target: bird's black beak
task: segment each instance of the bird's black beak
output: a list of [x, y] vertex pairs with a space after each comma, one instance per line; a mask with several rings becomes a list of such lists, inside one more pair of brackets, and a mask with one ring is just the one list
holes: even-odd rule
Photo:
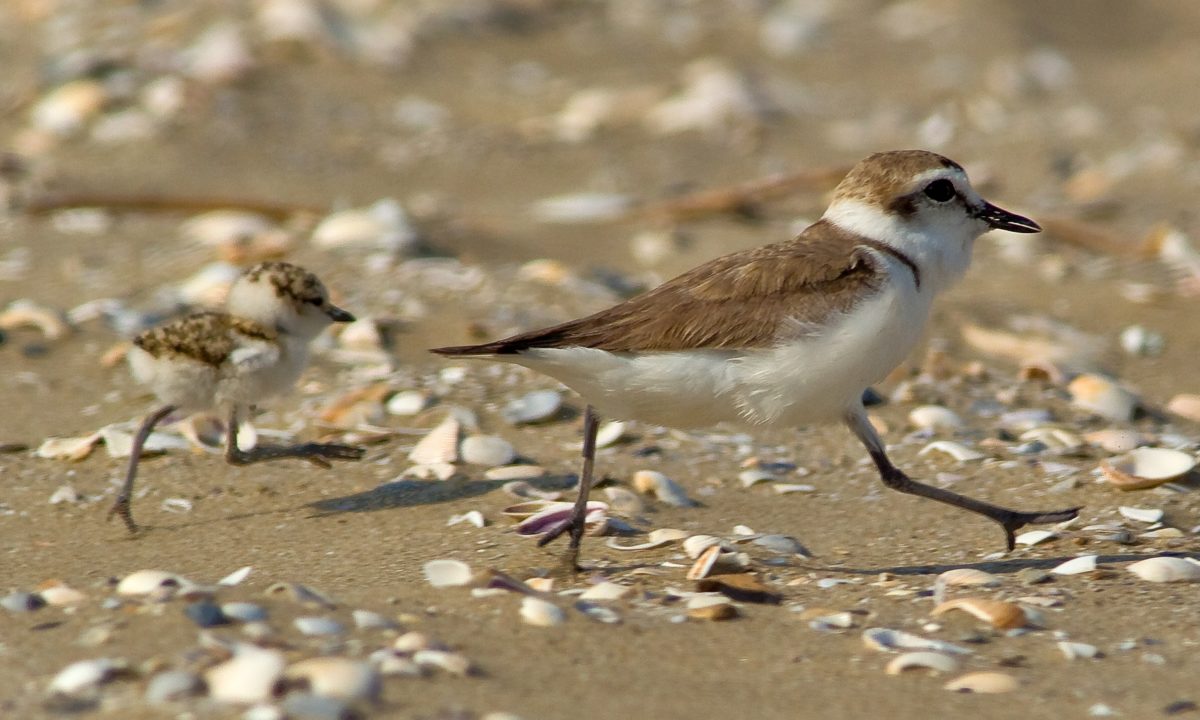
[[983, 207], [975, 213], [976, 217], [984, 221], [993, 229], [997, 229], [1019, 233], [1037, 233], [1043, 229], [1034, 221], [1030, 219], [1003, 209], [986, 201]]
[[355, 316], [349, 312], [329, 303], [323, 310], [332, 321], [345, 323], [352, 322], [356, 320]]

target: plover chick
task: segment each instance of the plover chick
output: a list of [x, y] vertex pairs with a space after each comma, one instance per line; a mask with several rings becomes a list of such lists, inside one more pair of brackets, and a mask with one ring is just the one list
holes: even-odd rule
[[575, 568], [592, 478], [598, 414], [679, 428], [697, 428], [725, 421], [751, 427], [797, 426], [842, 420], [865, 447], [887, 487], [981, 514], [1002, 526], [1009, 550], [1014, 546], [1014, 531], [1028, 524], [1057, 523], [1076, 517], [1078, 508], [1039, 512], [1020, 512], [917, 482], [892, 464], [861, 403], [864, 390], [887, 375], [906, 358], [922, 334], [934, 298], [958, 280], [969, 267], [974, 239], [991, 228], [1023, 233], [1040, 232], [1037, 223], [988, 203], [972, 188], [961, 165], [932, 152], [911, 150], [876, 153], [859, 162], [837, 187], [825, 215], [793, 240], [735, 253], [712, 260], [645, 293], [589, 316], [489, 343], [431, 350], [446, 357], [473, 357], [519, 364], [556, 378], [585, 398], [583, 461], [577, 503], [569, 520], [542, 537], [542, 545], [567, 531], [571, 537], [566, 559]]
[[309, 342], [333, 322], [352, 322], [355, 316], [331, 303], [326, 288], [314, 274], [292, 263], [266, 262], [250, 268], [232, 284], [227, 301], [227, 312], [199, 312], [145, 332], [135, 338], [128, 359], [134, 378], [150, 388], [162, 404], [146, 417], [136, 433], [124, 483], [108, 516], [119, 515], [132, 533], [138, 530], [131, 513], [131, 495], [143, 446], [156, 424], [173, 413], [215, 410], [227, 414], [225, 460], [238, 466], [278, 458], [300, 458], [329, 469], [329, 460], [359, 460], [365, 452], [362, 448], [340, 444], [307, 443], [291, 446], [257, 446], [250, 450], [239, 449], [237, 437], [240, 420], [254, 405], [293, 386], [309, 362]]

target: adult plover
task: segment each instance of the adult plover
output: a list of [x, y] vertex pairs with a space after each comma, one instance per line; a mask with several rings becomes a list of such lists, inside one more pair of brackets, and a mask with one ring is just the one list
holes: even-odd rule
[[145, 332], [134, 339], [128, 358], [134, 378], [150, 387], [162, 404], [146, 417], [136, 433], [125, 480], [108, 517], [119, 515], [132, 533], [138, 530], [131, 513], [131, 495], [142, 449], [154, 426], [173, 413], [215, 409], [228, 414], [225, 458], [229, 463], [239, 465], [280, 458], [300, 458], [329, 469], [329, 460], [358, 460], [365, 454], [362, 448], [340, 444], [307, 443], [291, 446], [257, 446], [247, 451], [238, 447], [237, 436], [240, 419], [255, 404], [292, 387], [308, 363], [310, 341], [333, 322], [352, 322], [355, 316], [331, 303], [326, 288], [314, 274], [294, 264], [268, 261], [248, 269], [231, 287], [227, 301], [227, 312], [199, 312]]
[[913, 481], [889, 460], [883, 443], [869, 422], [861, 400], [865, 388], [882, 379], [907, 357], [923, 332], [934, 297], [951, 286], [968, 268], [975, 238], [992, 228], [1029, 234], [1041, 230], [1035, 222], [986, 202], [972, 187], [961, 165], [927, 150], [880, 152], [860, 161], [839, 184], [824, 216], [792, 240], [719, 257], [636, 297], [586, 317], [484, 344], [433, 349], [439, 355], [511, 362], [550, 375], [578, 392], [585, 400], [583, 462], [577, 503], [569, 521], [541, 538], [542, 545], [569, 531], [568, 562], [576, 563], [592, 476], [598, 414], [679, 428], [697, 428], [725, 421], [753, 427], [798, 426], [841, 419], [865, 446], [887, 487], [981, 514], [1001, 525], [1011, 551], [1015, 530], [1028, 524], [1058, 523], [1075, 517], [1079, 508], [1025, 513]]

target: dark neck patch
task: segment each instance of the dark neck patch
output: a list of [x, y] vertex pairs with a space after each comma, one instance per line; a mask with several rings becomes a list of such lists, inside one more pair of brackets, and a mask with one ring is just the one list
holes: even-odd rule
[[919, 268], [914, 261], [901, 251], [891, 246], [884, 243], [866, 238], [862, 238], [861, 243], [875, 250], [891, 256], [902, 263], [912, 272], [916, 288], [920, 289], [921, 283], [921, 276]]

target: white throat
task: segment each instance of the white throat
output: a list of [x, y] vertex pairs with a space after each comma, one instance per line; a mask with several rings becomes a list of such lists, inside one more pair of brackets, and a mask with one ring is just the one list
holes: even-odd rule
[[841, 199], [830, 205], [823, 218], [845, 230], [891, 246], [912, 260], [921, 271], [922, 291], [927, 288], [936, 294], [948, 289], [964, 275], [970, 264], [974, 240], [984, 230], [977, 221], [963, 214], [961, 223], [923, 223], [903, 220], [880, 208], [857, 200]]

